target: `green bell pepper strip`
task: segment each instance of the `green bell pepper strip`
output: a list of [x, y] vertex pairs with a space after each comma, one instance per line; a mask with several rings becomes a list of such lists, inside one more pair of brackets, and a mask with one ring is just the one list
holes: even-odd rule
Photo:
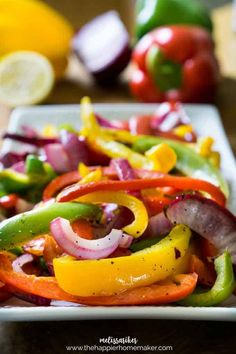
[[194, 0], [136, 0], [136, 34], [138, 38], [140, 38], [147, 33], [153, 29], [160, 26], [175, 24], [182, 24], [197, 25], [206, 29], [211, 32], [213, 27], [211, 19], [208, 12], [198, 1]]
[[29, 155], [26, 160], [25, 168], [27, 173], [21, 173], [17, 172], [10, 168], [0, 171], [0, 196], [6, 195], [12, 193], [16, 193], [23, 196], [28, 200], [32, 202], [37, 202], [41, 199], [42, 193], [42, 189], [53, 179], [57, 176], [50, 164], [40, 161], [37, 157], [33, 155]]
[[0, 223], [0, 250], [6, 250], [11, 249], [16, 246], [20, 245], [26, 241], [42, 234], [48, 233], [50, 228], [50, 222], [57, 217], [61, 217], [73, 221], [79, 218], [85, 218], [98, 219], [101, 215], [99, 207], [90, 204], [72, 203], [56, 203], [38, 208], [12, 217]]
[[25, 162], [25, 170], [27, 175], [40, 175], [45, 176], [46, 172], [44, 168], [44, 164], [43, 163], [39, 158], [34, 155], [28, 155]]
[[219, 186], [228, 199], [229, 194], [229, 190], [228, 185], [221, 173], [212, 163], [205, 158], [201, 156], [193, 149], [189, 147], [185, 144], [177, 141], [160, 137], [143, 137], [138, 138], [134, 143], [132, 148], [139, 153], [143, 153], [148, 150], [154, 146], [159, 144], [164, 143], [168, 144], [175, 152], [177, 156], [176, 168], [185, 175], [205, 180]]
[[138, 242], [134, 243], [130, 246], [130, 250], [133, 252], [135, 252], [140, 251], [144, 249], [152, 246], [156, 244], [164, 238], [161, 237], [154, 237], [156, 238], [142, 240]]
[[222, 302], [228, 298], [233, 292], [235, 288], [235, 282], [233, 269], [232, 264], [231, 257], [228, 252], [226, 252], [215, 259], [214, 265], [217, 274], [217, 278], [213, 287], [208, 291], [201, 292], [197, 293], [193, 293], [178, 303], [185, 306], [196, 306], [200, 307], [205, 306], [213, 306], [218, 304]]

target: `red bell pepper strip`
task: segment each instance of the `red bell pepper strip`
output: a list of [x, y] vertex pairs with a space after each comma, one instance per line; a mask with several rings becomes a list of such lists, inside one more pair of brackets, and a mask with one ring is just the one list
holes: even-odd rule
[[219, 68], [214, 53], [214, 45], [209, 33], [200, 27], [181, 25], [174, 25], [172, 26], [160, 27], [146, 34], [138, 43], [133, 51], [132, 62], [136, 67], [133, 71], [130, 84], [131, 90], [138, 99], [145, 102], [158, 102], [172, 100], [187, 102], [209, 101], [212, 97], [218, 82], [219, 76]]
[[169, 198], [163, 196], [153, 195], [154, 196], [148, 195], [150, 196], [144, 196], [143, 195], [142, 200], [144, 204], [147, 209], [149, 216], [153, 216], [163, 211], [163, 208], [168, 205], [172, 200]]
[[73, 172], [69, 172], [57, 177], [50, 182], [46, 187], [44, 190], [43, 195], [43, 200], [46, 201], [50, 199], [59, 191], [63, 188], [71, 184], [78, 182], [81, 178], [81, 177], [78, 171], [71, 171]]
[[57, 197], [57, 201], [61, 202], [65, 202], [74, 200], [82, 196], [92, 192], [105, 190], [108, 191], [131, 190], [140, 190], [149, 188], [162, 187], [168, 186], [178, 188], [182, 190], [198, 190], [206, 192], [211, 195], [212, 198], [221, 205], [225, 205], [225, 197], [219, 188], [210, 183], [206, 181], [201, 180], [187, 177], [182, 177], [167, 175], [161, 175], [157, 178], [137, 179], [132, 180], [120, 181], [111, 181], [113, 180], [95, 182], [91, 182], [87, 184], [81, 184], [83, 185], [75, 184], [70, 186], [64, 189]]
[[10, 209], [16, 207], [17, 202], [18, 200], [18, 196], [15, 194], [11, 194], [4, 196], [0, 198], [0, 207], [4, 208], [5, 209]]
[[58, 285], [55, 277], [38, 277], [34, 275], [29, 275], [22, 273], [13, 272], [9, 258], [5, 254], [0, 254], [0, 279], [8, 285], [12, 292], [17, 291], [36, 295], [51, 299], [68, 301], [90, 305], [103, 305], [107, 306], [118, 305], [160, 304], [164, 304], [181, 300], [193, 292], [196, 286], [197, 280], [197, 274], [180, 274], [175, 276], [173, 280], [166, 280], [154, 285], [134, 289], [123, 292], [117, 295], [109, 296], [83, 297], [76, 297], [63, 291]]
[[76, 233], [81, 237], [90, 240], [94, 240], [93, 229], [91, 225], [88, 220], [84, 219], [78, 219], [78, 220], [72, 223], [72, 227], [74, 232]]

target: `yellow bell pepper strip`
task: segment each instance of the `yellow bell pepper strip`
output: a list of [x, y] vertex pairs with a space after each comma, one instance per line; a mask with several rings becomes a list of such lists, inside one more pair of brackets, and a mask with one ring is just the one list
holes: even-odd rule
[[78, 183], [81, 184], [85, 184], [91, 182], [96, 182], [101, 181], [103, 176], [102, 175], [102, 170], [101, 168], [97, 168], [96, 170], [90, 172], [81, 179]]
[[60, 288], [55, 277], [51, 276], [46, 277], [42, 276], [29, 275], [24, 273], [18, 273], [13, 271], [10, 260], [6, 255], [0, 253], [0, 279], [5, 283], [8, 290], [12, 293], [18, 292], [22, 293], [38, 295], [50, 299], [69, 301], [87, 305], [99, 305], [103, 306], [122, 305], [160, 304], [164, 304], [178, 301], [192, 293], [196, 285], [197, 280], [197, 276], [195, 273], [191, 274], [179, 274], [170, 279], [165, 280], [160, 283], [145, 287], [141, 287], [128, 290], [117, 295], [109, 296], [76, 297], [67, 293]]
[[84, 164], [85, 163], [80, 162], [78, 166], [78, 170], [79, 174], [81, 177], [82, 178], [89, 174], [90, 171], [89, 167]]
[[148, 150], [152, 147], [156, 145], [164, 142], [170, 146], [175, 152], [177, 156], [176, 168], [184, 174], [188, 176], [205, 180], [210, 182], [217, 186], [219, 186], [228, 199], [229, 194], [229, 190], [228, 185], [226, 181], [220, 172], [208, 159], [201, 156], [195, 151], [186, 144], [176, 141], [159, 137], [142, 136], [134, 143], [133, 148], [136, 152], [143, 153]]
[[164, 173], [167, 173], [176, 166], [177, 158], [176, 154], [173, 149], [168, 146], [167, 144], [163, 143], [160, 144], [155, 146], [145, 152], [145, 156], [149, 158], [149, 160], [153, 162], [153, 169], [160, 171]]
[[210, 154], [212, 150], [212, 147], [214, 143], [214, 139], [211, 137], [199, 137], [197, 141], [197, 147], [196, 145], [197, 151], [200, 155], [204, 157], [208, 157]]
[[193, 128], [192, 125], [181, 125], [173, 129], [173, 133], [182, 138], [184, 138], [187, 133], [191, 133], [193, 132]]
[[76, 200], [81, 203], [113, 203], [124, 206], [130, 209], [133, 213], [135, 218], [132, 223], [123, 228], [124, 232], [129, 234], [136, 238], [141, 236], [145, 230], [147, 226], [148, 222], [148, 216], [147, 211], [144, 205], [140, 200], [133, 196], [123, 192], [118, 191], [114, 192], [110, 191], [99, 191], [90, 193], [83, 196]]
[[138, 252], [134, 253], [129, 256], [96, 260], [81, 260], [79, 261], [72, 257], [66, 256], [54, 259], [53, 263], [56, 278], [60, 287], [67, 293], [77, 296], [96, 296], [113, 295], [129, 289], [150, 285], [158, 281], [163, 280], [174, 273], [175, 269], [181, 262], [188, 248], [191, 232], [189, 228], [183, 225], [177, 225], [172, 230], [169, 235], [157, 244]]
[[196, 292], [190, 295], [179, 303], [185, 306], [213, 306], [226, 300], [233, 292], [235, 288], [235, 284], [234, 273], [230, 253], [226, 252], [216, 258], [214, 264], [217, 276], [214, 286], [208, 291]]
[[[124, 158], [128, 160], [133, 168], [141, 168], [151, 170], [156, 170], [157, 169], [161, 172], [168, 172], [169, 170], [165, 164], [163, 165], [163, 161], [162, 146], [157, 153], [149, 155], [145, 156], [134, 151], [130, 148], [121, 143], [113, 140], [117, 137], [122, 137], [123, 140], [128, 139], [133, 143], [135, 141], [135, 137], [130, 134], [131, 133], [125, 131], [121, 131], [118, 133], [113, 130], [102, 128], [98, 125], [89, 97], [84, 97], [81, 101], [81, 118], [83, 123], [83, 127], [80, 133], [85, 136], [90, 144], [95, 145], [98, 150], [103, 153], [112, 158]], [[173, 162], [173, 151], [171, 160], [173, 164]], [[163, 171], [161, 168], [163, 167]]]

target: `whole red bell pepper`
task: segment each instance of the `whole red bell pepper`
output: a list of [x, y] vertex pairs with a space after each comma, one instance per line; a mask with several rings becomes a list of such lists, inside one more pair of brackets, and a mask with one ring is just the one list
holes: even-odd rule
[[161, 27], [145, 35], [137, 44], [133, 52], [132, 61], [134, 67], [131, 77], [130, 86], [133, 93], [139, 100], [146, 102], [159, 102], [169, 100], [188, 102], [205, 102], [211, 100], [214, 94], [219, 78], [219, 68], [214, 53], [214, 45], [209, 33], [203, 29], [199, 27], [183, 25], [175, 25], [173, 26]]

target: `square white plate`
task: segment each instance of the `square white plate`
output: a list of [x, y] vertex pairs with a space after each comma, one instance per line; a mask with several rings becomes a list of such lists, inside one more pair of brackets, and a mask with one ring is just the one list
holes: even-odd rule
[[[236, 298], [232, 297], [227, 302], [218, 307], [206, 308], [198, 308], [170, 306], [155, 306], [95, 307], [75, 306], [77, 307], [37, 307], [13, 298], [0, 307], [0, 320], [5, 321], [36, 321], [59, 320], [106, 319], [134, 318], [151, 319], [219, 320], [224, 321], [236, 321]], [[204, 136], [210, 135], [215, 138], [215, 148], [220, 151], [222, 158], [222, 171], [229, 183], [231, 192], [230, 194], [229, 207], [235, 214], [236, 210], [236, 163], [221, 122], [218, 112], [214, 106], [208, 105], [186, 105], [186, 110], [190, 117], [193, 125], [199, 135]], [[47, 106], [20, 108], [14, 110], [11, 116], [8, 131], [13, 132], [21, 132], [21, 126], [26, 124], [40, 131], [48, 123], [59, 125], [63, 123], [70, 123], [79, 128], [80, 124], [80, 110], [79, 105], [61, 105], [59, 106]], [[109, 119], [128, 119], [131, 115], [140, 113], [145, 114], [152, 113], [156, 108], [157, 104], [94, 104], [95, 111], [100, 114]], [[5, 139], [2, 150], [5, 151], [14, 150], [19, 151], [24, 149], [23, 144], [19, 144]]]

